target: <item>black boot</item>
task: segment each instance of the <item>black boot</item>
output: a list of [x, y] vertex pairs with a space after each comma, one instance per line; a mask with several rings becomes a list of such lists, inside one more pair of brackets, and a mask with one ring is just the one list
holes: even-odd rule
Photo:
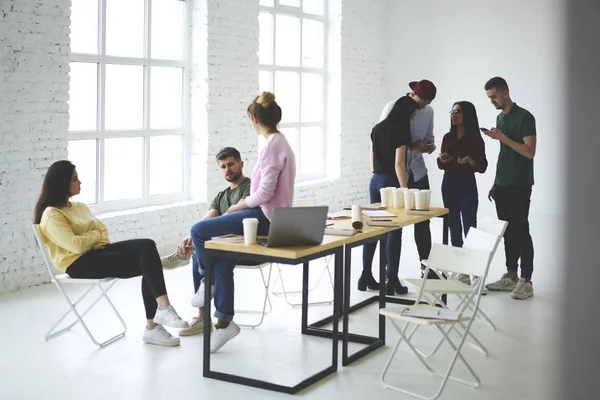
[[372, 271], [363, 270], [361, 275], [358, 281], [358, 290], [361, 291], [366, 291], [367, 289], [372, 290], [379, 290], [379, 284], [375, 280], [371, 272]]
[[405, 294], [408, 292], [408, 288], [402, 285], [397, 276], [393, 277], [390, 277], [386, 285], [386, 295]]

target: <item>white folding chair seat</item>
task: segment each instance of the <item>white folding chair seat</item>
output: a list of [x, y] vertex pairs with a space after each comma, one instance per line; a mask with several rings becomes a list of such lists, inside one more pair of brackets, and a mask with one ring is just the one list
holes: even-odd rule
[[[448, 380], [469, 385], [475, 387], [479, 386], [480, 380], [473, 369], [461, 353], [461, 349], [470, 333], [470, 329], [479, 306], [484, 279], [477, 280], [475, 286], [475, 292], [467, 296], [475, 300], [473, 314], [469, 315], [463, 312], [457, 320], [448, 320], [436, 318], [428, 319], [402, 315], [407, 308], [413, 308], [419, 310], [440, 310], [440, 308], [430, 305], [421, 305], [420, 301], [424, 294], [424, 289], [427, 285], [429, 268], [431, 267], [443, 273], [463, 273], [485, 278], [489, 268], [491, 252], [486, 251], [460, 248], [434, 243], [429, 258], [429, 262], [424, 275], [423, 284], [420, 289], [418, 297], [414, 306], [394, 307], [387, 307], [380, 310], [380, 314], [387, 317], [400, 335], [381, 374], [381, 382], [387, 388], [401, 392], [420, 399], [436, 399], [441, 395]], [[436, 392], [431, 396], [426, 396], [392, 384], [386, 380], [386, 376], [393, 359], [403, 340], [429, 372], [442, 377], [442, 381]], [[444, 341], [448, 343], [454, 352], [449, 366], [443, 375], [430, 365], [426, 359], [414, 346], [411, 341], [416, 331], [416, 328], [408, 335], [406, 334], [410, 325], [432, 327], [441, 333]], [[474, 379], [470, 381], [464, 380], [451, 375], [454, 365], [459, 358]], [[463, 326], [463, 332], [458, 343], [451, 339], [446, 328], [459, 325]], [[404, 327], [399, 327], [398, 322], [404, 322]], [[403, 365], [409, 365], [412, 369], [412, 364], [404, 362]]]
[[[85, 279], [78, 279], [70, 278], [67, 273], [57, 274], [55, 268], [50, 258], [47, 248], [44, 243], [41, 236], [38, 225], [33, 225], [32, 228], [37, 243], [41, 251], [52, 282], [53, 282], [68, 303], [69, 308], [47, 333], [44, 336], [46, 342], [56, 337], [65, 333], [79, 323], [83, 328], [92, 342], [99, 347], [103, 347], [123, 337], [127, 330], [127, 326], [108, 296], [108, 292], [117, 282], [119, 278]], [[106, 301], [123, 327], [122, 331], [106, 340], [99, 342], [91, 332], [83, 319], [87, 314], [102, 298]], [[78, 285], [82, 286], [87, 285], [87, 289], [74, 303], [61, 285]], [[77, 307], [95, 288], [99, 289], [100, 293], [88, 307], [82, 312], [78, 311]], [[76, 319], [69, 325], [59, 330], [55, 330], [70, 313], [74, 314]]]
[[[261, 325], [264, 319], [265, 315], [272, 311], [272, 306], [269, 295], [269, 287], [272, 270], [272, 263], [263, 263], [256, 265], [251, 265], [239, 264], [235, 267], [238, 269], [251, 270], [258, 270], [260, 273], [265, 295], [262, 304], [262, 310], [238, 309], [235, 310], [237, 314], [260, 314], [260, 318], [257, 323], [251, 324], [246, 324], [238, 323], [239, 326], [244, 327], [248, 327], [253, 329]], [[268, 267], [268, 273], [266, 279], [263, 270]], [[268, 310], [266, 309], [268, 304]]]
[[[302, 290], [291, 290], [287, 288], [283, 278], [283, 270], [294, 266], [288, 265], [277, 264], [278, 273], [274, 286], [279, 283], [281, 287], [281, 291], [272, 290], [272, 294], [276, 296], [283, 295], [285, 300], [290, 306], [295, 307], [301, 306], [302, 302], [295, 302], [290, 299], [290, 296], [297, 296], [302, 294]], [[327, 276], [331, 285], [333, 292], [334, 285], [330, 267], [332, 256], [330, 255], [324, 257], [324, 267], [315, 283], [308, 289], [309, 293], [314, 291], [321, 283], [324, 277]], [[293, 202], [293, 207], [312, 207], [316, 205], [314, 198], [307, 198], [305, 199], [295, 199]], [[309, 305], [325, 305], [333, 303], [333, 299], [329, 300], [308, 302]]]

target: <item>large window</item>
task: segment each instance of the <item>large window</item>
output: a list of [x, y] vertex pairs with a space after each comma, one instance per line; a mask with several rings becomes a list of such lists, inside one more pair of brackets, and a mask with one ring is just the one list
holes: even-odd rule
[[188, 28], [186, 4], [185, 0], [72, 0], [71, 17], [71, 44], [69, 110], [69, 134], [68, 149], [69, 159], [76, 165], [83, 184], [79, 200], [96, 206], [99, 211], [109, 211], [169, 202], [183, 199], [186, 193], [185, 158], [188, 107], [187, 92], [187, 34]]
[[274, 92], [283, 112], [282, 121], [280, 127], [295, 151], [297, 163], [297, 181], [304, 181], [325, 176], [325, 159], [326, 127], [325, 123], [326, 69], [326, 22], [325, 13], [328, 0], [260, 0], [259, 29], [259, 84], [260, 90], [268, 90]]

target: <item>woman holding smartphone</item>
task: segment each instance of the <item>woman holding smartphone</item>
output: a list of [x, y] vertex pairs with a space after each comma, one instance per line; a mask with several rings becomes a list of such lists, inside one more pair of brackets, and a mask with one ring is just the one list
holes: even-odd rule
[[437, 159], [438, 167], [445, 171], [442, 184], [442, 195], [445, 207], [449, 209], [449, 220], [451, 240], [453, 246], [462, 247], [463, 243], [463, 232], [466, 237], [470, 227], [477, 227], [478, 194], [475, 173], [485, 173], [488, 164], [485, 153], [485, 145], [481, 135], [475, 107], [472, 103], [465, 101], [455, 102], [451, 111], [451, 131], [444, 135], [441, 147], [441, 153]]

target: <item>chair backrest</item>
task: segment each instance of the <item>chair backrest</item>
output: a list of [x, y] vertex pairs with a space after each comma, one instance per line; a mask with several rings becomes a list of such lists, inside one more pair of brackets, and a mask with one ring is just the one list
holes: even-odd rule
[[428, 259], [428, 267], [438, 271], [471, 275], [478, 277], [485, 276], [488, 268], [491, 257], [491, 252], [486, 250], [454, 247], [437, 243], [434, 243]]
[[471, 227], [464, 241], [463, 248], [477, 250], [481, 250], [486, 251], [490, 253], [490, 259], [493, 258], [499, 243], [499, 237], [493, 234], [485, 232], [476, 228]]
[[32, 229], [38, 246], [41, 251], [48, 271], [52, 280], [55, 281], [55, 277], [57, 272], [51, 259], [46, 245], [44, 244], [38, 224], [33, 224]]
[[301, 199], [294, 199], [293, 202], [292, 207], [312, 207], [316, 206], [316, 202], [314, 198], [305, 198]]
[[506, 229], [508, 222], [490, 217], [485, 216], [478, 218], [477, 225], [477, 229], [497, 236], [502, 237]]

